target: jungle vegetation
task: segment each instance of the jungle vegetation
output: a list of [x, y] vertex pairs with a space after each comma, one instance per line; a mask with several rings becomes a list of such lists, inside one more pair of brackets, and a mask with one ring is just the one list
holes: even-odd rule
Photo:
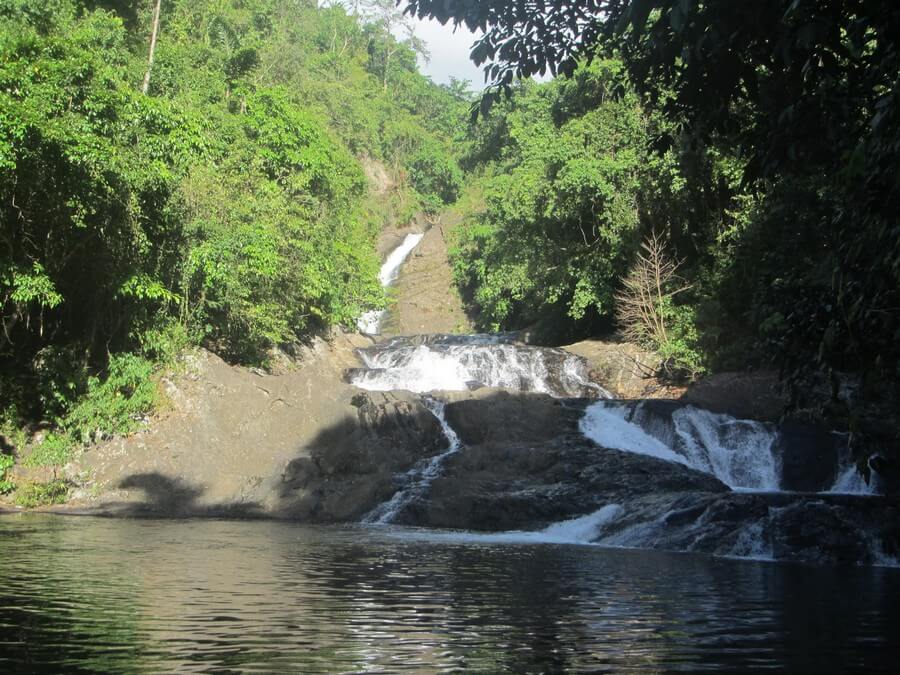
[[[473, 113], [489, 120], [476, 139], [472, 158], [484, 171], [484, 209], [461, 242], [456, 267], [486, 325], [510, 328], [534, 320], [536, 288], [545, 284], [551, 291], [539, 299], [572, 324], [592, 318], [602, 322], [615, 315], [615, 289], [622, 287], [623, 264], [634, 266], [642, 241], [665, 238], [668, 256], [680, 266], [673, 284], [679, 290], [659, 312], [672, 324], [662, 345], [650, 330], [647, 341], [684, 372], [776, 366], [789, 388], [795, 409], [813, 406], [829, 424], [843, 425], [868, 449], [859, 453], [862, 468], [869, 452], [893, 456], [900, 442], [900, 201], [897, 167], [900, 160], [900, 7], [866, 0], [765, 0], [753, 3], [687, 0], [487, 1], [410, 0], [409, 11], [485, 32], [471, 52], [490, 84]], [[532, 198], [505, 196], [505, 172], [538, 189]], [[520, 79], [547, 73], [566, 76], [541, 86]]]
[[[385, 224], [454, 202], [462, 180], [452, 144], [465, 125], [466, 87], [439, 87], [416, 70], [421, 45], [412, 37], [394, 37], [404, 18], [391, 2], [356, 3], [354, 9], [290, 0], [0, 0], [0, 432], [8, 446], [20, 446], [36, 423], [51, 430], [27, 460], [36, 464], [63, 464], [76, 446], [136, 428], [157, 399], [153, 373], [187, 346], [203, 345], [235, 363], [264, 364], [273, 347], [287, 348], [337, 324], [351, 325], [365, 309], [384, 306], [373, 239]], [[376, 200], [365, 173], [374, 163], [388, 169]]]

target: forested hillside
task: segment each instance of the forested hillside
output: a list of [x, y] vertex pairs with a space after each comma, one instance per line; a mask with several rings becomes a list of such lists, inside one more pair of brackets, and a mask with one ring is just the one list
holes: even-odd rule
[[[577, 70], [571, 79], [559, 78], [545, 84], [523, 83], [473, 128], [463, 161], [479, 178], [472, 183], [481, 198], [467, 199], [469, 214], [454, 251], [455, 271], [484, 329], [505, 330], [536, 326], [539, 340], [557, 342], [614, 331], [618, 294], [643, 238], [658, 229], [690, 242], [688, 230], [700, 226], [721, 230], [729, 220], [724, 199], [717, 211], [697, 213], [698, 196], [684, 175], [689, 171], [674, 152], [658, 155], [651, 142], [666, 126], [661, 116], [645, 109], [627, 80], [621, 60], [599, 59]], [[673, 368], [694, 376], [704, 369], [694, 323], [694, 309], [683, 302], [689, 297], [683, 294], [678, 304], [669, 303], [663, 308], [669, 328], [665, 341], [642, 335], [648, 347], [661, 351]], [[726, 159], [696, 168], [725, 181], [737, 178]]]
[[[819, 418], [854, 431], [854, 442], [883, 457], [897, 449], [897, 403], [900, 399], [900, 232], [897, 225], [898, 81], [898, 10], [878, 3], [768, 0], [758, 3], [610, 0], [582, 3], [559, 0], [535, 6], [513, 0], [479, 3], [413, 0], [410, 11], [486, 31], [472, 52], [493, 83], [481, 101], [480, 114], [494, 108], [474, 142], [468, 162], [482, 173], [483, 206], [476, 205], [456, 254], [456, 271], [485, 327], [513, 329], [540, 322], [553, 328], [543, 338], [561, 340], [615, 326], [627, 336], [661, 352], [675, 375], [759, 366], [777, 369], [789, 385], [794, 408], [816, 408]], [[519, 79], [549, 72], [573, 77], [535, 86]]]
[[[165, 0], [51, 1], [0, 0], [0, 366], [1, 431], [16, 446], [26, 438], [19, 429], [40, 422], [55, 430], [29, 461], [61, 464], [75, 445], [132, 428], [156, 400], [153, 370], [186, 346], [201, 344], [236, 362], [261, 363], [273, 346], [291, 344], [334, 324], [350, 324], [366, 309], [384, 305], [373, 238], [385, 223], [454, 201], [461, 181], [451, 142], [466, 114], [465, 87], [439, 87], [416, 72], [418, 41], [391, 35], [403, 18], [391, 2], [356, 3], [357, 12], [288, 0]], [[376, 161], [387, 167], [388, 182], [374, 200], [364, 170]], [[160, 19], [150, 68], [155, 11]]]

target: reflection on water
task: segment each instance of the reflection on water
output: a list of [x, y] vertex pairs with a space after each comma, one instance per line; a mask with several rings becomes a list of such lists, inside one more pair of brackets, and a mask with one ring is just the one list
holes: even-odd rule
[[271, 522], [109, 520], [28, 515], [0, 517], [0, 673], [32, 670], [101, 671], [379, 672], [460, 670], [486, 672], [527, 672], [775, 668], [812, 672], [888, 669], [896, 664], [900, 605], [900, 571], [891, 569], [823, 569], [650, 552], [557, 545], [497, 544], [405, 537], [396, 529], [318, 528]]

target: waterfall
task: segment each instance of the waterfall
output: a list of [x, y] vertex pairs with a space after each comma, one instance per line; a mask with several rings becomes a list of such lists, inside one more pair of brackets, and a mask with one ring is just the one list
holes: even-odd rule
[[440, 475], [443, 464], [448, 457], [459, 451], [461, 444], [459, 437], [446, 420], [445, 413], [445, 402], [424, 396], [423, 402], [437, 419], [449, 444], [448, 449], [438, 455], [421, 462], [400, 477], [401, 486], [389, 500], [380, 504], [364, 517], [362, 522], [367, 523], [387, 524], [392, 522], [409, 504], [426, 495], [433, 481]]
[[481, 386], [504, 388], [520, 391], [539, 392], [558, 397], [610, 398], [610, 394], [591, 380], [586, 363], [582, 358], [558, 349], [537, 347], [518, 343], [503, 335], [438, 336], [396, 339], [359, 351], [367, 368], [350, 371], [350, 382], [361, 388], [380, 391], [403, 390], [416, 392], [443, 391], [462, 391]]
[[[646, 455], [681, 464], [714, 476], [733, 489], [755, 491], [781, 491], [782, 475], [781, 458], [777, 449], [780, 445], [780, 433], [775, 426], [754, 421], [738, 419], [689, 406], [678, 406], [669, 413], [649, 410], [646, 402], [626, 402], [600, 401], [588, 406], [579, 426], [584, 435], [602, 447]], [[833, 485], [824, 491], [854, 494], [875, 494], [873, 484], [866, 485], [847, 458], [840, 457]]]
[[467, 531], [453, 531], [449, 532], [399, 531], [394, 535], [407, 539], [424, 539], [435, 541], [462, 543], [485, 544], [574, 544], [588, 545], [595, 544], [601, 538], [606, 527], [616, 521], [623, 514], [623, 508], [617, 504], [609, 504], [594, 512], [578, 517], [554, 523], [541, 530], [533, 531], [518, 530], [490, 533], [483, 533]]
[[853, 463], [848, 463], [838, 474], [834, 484], [830, 490], [831, 493], [838, 494], [876, 494], [874, 472], [868, 484], [867, 484], [859, 472], [857, 466]]
[[[410, 253], [419, 243], [425, 234], [419, 233], [411, 233], [406, 235], [402, 243], [389, 254], [380, 270], [379, 279], [383, 287], [388, 287], [398, 278], [400, 269]], [[372, 335], [377, 335], [380, 331], [380, 325], [386, 310], [373, 310], [365, 313], [357, 320], [357, 326], [361, 332]]]
[[678, 444], [688, 456], [690, 466], [714, 475], [727, 485], [733, 488], [773, 491], [779, 490], [781, 473], [779, 460], [774, 450], [778, 432], [761, 423], [716, 414], [689, 406], [677, 411], [673, 417]]

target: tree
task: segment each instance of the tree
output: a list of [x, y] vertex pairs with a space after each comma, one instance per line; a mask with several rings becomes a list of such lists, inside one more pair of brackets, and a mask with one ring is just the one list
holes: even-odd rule
[[668, 377], [688, 376], [692, 378], [702, 371], [701, 359], [697, 350], [693, 316], [689, 306], [676, 304], [676, 298], [692, 287], [677, 274], [683, 262], [673, 258], [667, 251], [665, 236], [653, 231], [643, 242], [629, 271], [622, 281], [622, 288], [616, 295], [616, 319], [622, 336], [626, 339], [656, 351], [662, 357], [661, 374]]
[[[394, 59], [401, 51], [405, 49], [427, 61], [429, 56], [425, 43], [415, 35], [415, 28], [410, 18], [397, 4], [394, 0], [369, 0], [354, 3], [354, 12], [359, 14], [366, 22], [376, 29], [373, 34], [371, 52], [378, 62], [383, 89], [387, 90], [389, 77]], [[402, 40], [395, 35], [400, 31], [405, 36]]]
[[[518, 78], [547, 72], [572, 74], [580, 62], [611, 52], [619, 54], [647, 109], [663, 111], [670, 127], [656, 139], [658, 148], [713, 148], [736, 157], [742, 165], [744, 188], [760, 195], [759, 215], [733, 236], [734, 257], [725, 277], [740, 270], [733, 287], [758, 289], [759, 295], [733, 319], [757, 323], [760, 337], [790, 379], [801, 380], [816, 371], [857, 373], [866, 396], [900, 395], [900, 230], [895, 223], [900, 204], [895, 168], [900, 161], [900, 6], [866, 0], [761, 0], [757, 2], [670, 0], [554, 0], [538, 3], [515, 0], [463, 1], [409, 0], [407, 12], [486, 31], [471, 51], [493, 85], [480, 101], [483, 112]], [[750, 260], [744, 256], [759, 255], [762, 242], [776, 254]], [[798, 213], [795, 203], [810, 203], [814, 207]]]
[[153, 18], [147, 69], [145, 75], [142, 86], [142, 93], [147, 94], [149, 87], [156, 46], [159, 27], [161, 7], [161, 0], [156, 0]]

